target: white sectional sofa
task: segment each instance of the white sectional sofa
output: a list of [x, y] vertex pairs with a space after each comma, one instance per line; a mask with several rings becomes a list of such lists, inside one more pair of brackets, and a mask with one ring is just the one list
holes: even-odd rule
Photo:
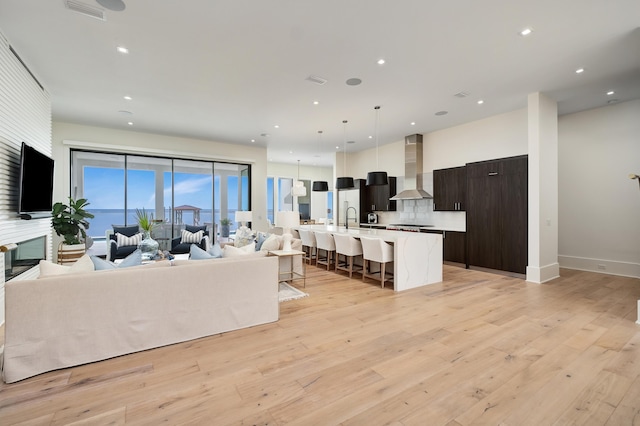
[[229, 331], [277, 321], [279, 317], [278, 286], [278, 259], [263, 252], [248, 256], [208, 260], [166, 261], [108, 271], [98, 271], [59, 275], [40, 279], [6, 282], [5, 287], [6, 315], [2, 373], [5, 382], [10, 383], [46, 372]]

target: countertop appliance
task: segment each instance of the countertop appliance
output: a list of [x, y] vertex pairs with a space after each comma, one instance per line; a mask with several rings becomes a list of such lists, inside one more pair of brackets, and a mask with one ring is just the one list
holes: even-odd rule
[[378, 222], [378, 218], [376, 213], [368, 213], [367, 218], [367, 223], [372, 224], [377, 224]]

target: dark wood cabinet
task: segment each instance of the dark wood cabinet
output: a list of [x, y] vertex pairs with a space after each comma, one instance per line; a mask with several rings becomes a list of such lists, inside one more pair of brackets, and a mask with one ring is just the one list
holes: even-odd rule
[[373, 186], [365, 186], [365, 196], [361, 205], [361, 210], [366, 213], [377, 211], [396, 211], [396, 200], [390, 200], [390, 198], [396, 195], [397, 189], [397, 177], [388, 177], [389, 182], [387, 185]]
[[467, 164], [467, 210], [466, 220], [468, 260], [470, 265], [521, 273], [525, 273], [528, 259], [528, 156], [520, 156]]
[[439, 234], [443, 235], [443, 260], [446, 261], [467, 264], [466, 251], [466, 232], [435, 230], [427, 230], [422, 232]]
[[466, 207], [466, 188], [467, 186], [466, 169], [465, 165], [460, 167], [434, 170], [433, 173], [433, 211], [465, 211]]
[[466, 255], [466, 233], [464, 232], [445, 231], [443, 234], [443, 260], [446, 261], [467, 264]]

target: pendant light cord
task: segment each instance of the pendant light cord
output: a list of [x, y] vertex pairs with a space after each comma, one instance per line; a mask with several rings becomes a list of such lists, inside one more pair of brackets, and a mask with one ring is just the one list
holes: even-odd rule
[[343, 172], [344, 176], [347, 176], [346, 169], [346, 125], [348, 121], [347, 120], [343, 120], [343, 168]]
[[375, 106], [374, 108], [376, 111], [375, 124], [375, 128], [376, 148], [376, 169], [379, 170], [379, 158], [378, 137], [378, 130], [379, 112], [380, 106]]

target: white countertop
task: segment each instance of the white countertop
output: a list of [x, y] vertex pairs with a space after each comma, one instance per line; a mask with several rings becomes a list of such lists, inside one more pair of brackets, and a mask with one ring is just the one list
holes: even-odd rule
[[349, 227], [347, 230], [344, 226], [328, 225], [302, 225], [297, 229], [308, 229], [314, 231], [324, 231], [332, 233], [340, 233], [353, 235], [354, 237], [365, 236], [377, 237], [389, 242], [396, 242], [401, 239], [411, 238], [416, 239], [423, 238], [427, 238], [429, 234], [427, 233], [415, 232], [397, 231], [382, 229], [361, 228], [357, 227]]

